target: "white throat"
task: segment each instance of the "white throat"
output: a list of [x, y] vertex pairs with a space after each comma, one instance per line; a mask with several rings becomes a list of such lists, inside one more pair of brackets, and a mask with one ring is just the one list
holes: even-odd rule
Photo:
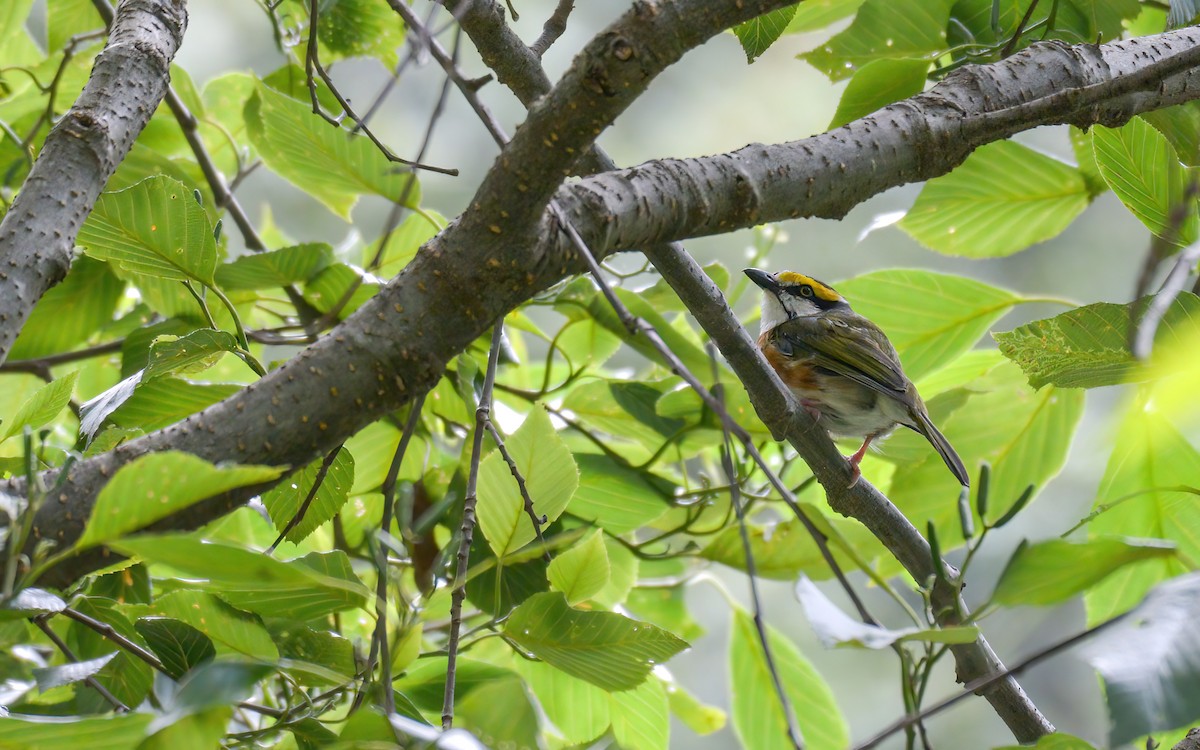
[[790, 319], [789, 315], [774, 293], [764, 290], [761, 314], [760, 335], [764, 334]]

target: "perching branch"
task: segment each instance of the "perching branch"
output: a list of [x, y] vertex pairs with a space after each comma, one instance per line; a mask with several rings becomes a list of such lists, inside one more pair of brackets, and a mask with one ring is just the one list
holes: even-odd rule
[[0, 363], [4, 360], [34, 305], [49, 288], [63, 279], [70, 266], [77, 234], [107, 180], [120, 164], [167, 91], [170, 62], [181, 43], [187, 20], [184, 0], [121, 0], [106, 47], [96, 59], [90, 78], [76, 102], [53, 128], [11, 208], [0, 223], [0, 340]]

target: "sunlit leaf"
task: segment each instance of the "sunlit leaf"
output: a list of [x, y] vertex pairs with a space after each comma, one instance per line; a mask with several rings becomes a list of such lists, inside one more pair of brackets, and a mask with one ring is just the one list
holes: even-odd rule
[[[333, 518], [348, 499], [355, 473], [355, 462], [349, 451], [343, 447], [338, 451], [300, 521], [286, 535], [287, 541], [298, 543], [307, 537], [321, 525]], [[262, 496], [262, 501], [277, 529], [282, 531], [300, 510], [310, 493], [321, 466], [325, 459], [319, 458], [281, 482]]]
[[566, 596], [569, 603], [574, 604], [584, 601], [600, 591], [609, 581], [610, 567], [602, 533], [594, 532], [582, 541], [554, 558], [549, 565], [548, 576], [552, 586]]
[[835, 114], [828, 128], [833, 129], [870, 114], [889, 104], [910, 97], [924, 90], [929, 64], [928, 60], [912, 59], [893, 59], [885, 58], [866, 63], [854, 74], [842, 95]]
[[897, 226], [926, 246], [944, 254], [977, 258], [1007, 256], [1058, 235], [1086, 208], [1091, 198], [1085, 179], [1078, 169], [1013, 141], [999, 141], [979, 148], [951, 173], [928, 181], [913, 206]]
[[880, 58], [903, 58], [930, 59], [947, 47], [946, 28], [953, 0], [865, 0], [851, 25], [817, 49], [802, 56], [834, 81], [850, 77], [863, 65]]
[[741, 43], [748, 62], [752, 62], [765, 51], [784, 33], [797, 11], [798, 4], [774, 10], [763, 15], [735, 26], [733, 30]]
[[536, 594], [512, 612], [504, 626], [505, 635], [525, 650], [551, 665], [609, 691], [627, 690], [641, 684], [655, 664], [664, 662], [688, 646], [685, 642], [665, 630], [610, 612], [591, 612], [570, 608], [561, 592]]
[[10, 418], [4, 421], [4, 430], [0, 438], [0, 442], [20, 433], [26, 426], [36, 429], [55, 419], [70, 401], [78, 374], [77, 370], [47, 384], [34, 393]]
[[218, 256], [212, 226], [206, 213], [183, 183], [168, 177], [156, 175], [123, 190], [102, 194], [79, 233], [78, 243], [89, 256], [107, 261], [128, 272], [177, 281], [193, 280], [208, 285], [213, 285]]
[[1085, 541], [1049, 540], [1018, 548], [1004, 570], [994, 592], [994, 598], [998, 603], [1011, 606], [1056, 604], [1089, 588], [1126, 565], [1154, 558], [1172, 557], [1176, 554], [1174, 544], [1159, 541], [1096, 537]]

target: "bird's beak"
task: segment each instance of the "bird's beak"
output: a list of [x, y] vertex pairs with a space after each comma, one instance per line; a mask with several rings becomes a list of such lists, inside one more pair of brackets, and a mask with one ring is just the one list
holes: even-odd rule
[[743, 271], [754, 283], [765, 291], [770, 292], [777, 295], [780, 290], [779, 282], [773, 274], [756, 268], [748, 268]]

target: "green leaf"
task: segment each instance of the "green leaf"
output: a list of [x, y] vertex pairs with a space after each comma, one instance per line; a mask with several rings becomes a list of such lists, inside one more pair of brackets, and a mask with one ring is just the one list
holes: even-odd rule
[[785, 33], [797, 33], [822, 29], [837, 21], [854, 14], [862, 4], [864, 0], [806, 0], [798, 5], [798, 9]]
[[319, 272], [334, 262], [333, 249], [326, 243], [306, 243], [268, 252], [245, 255], [231, 263], [218, 266], [216, 273], [216, 282], [223, 289], [228, 291], [265, 289], [308, 282]]
[[177, 281], [196, 281], [209, 286], [213, 285], [218, 256], [212, 225], [205, 211], [195, 200], [190, 189], [176, 179], [156, 175], [123, 190], [102, 194], [79, 233], [78, 243], [89, 256], [107, 261], [128, 272]]
[[92, 750], [127, 750], [138, 745], [154, 717], [148, 713], [129, 713], [100, 717], [79, 717], [66, 723], [58, 717], [9, 717], [0, 722], [0, 744], [11, 750], [79, 750], [82, 746]]
[[80, 549], [112, 541], [201, 501], [235, 488], [268, 482], [281, 475], [282, 468], [259, 466], [216, 466], [191, 454], [174, 450], [144, 455], [120, 468], [109, 482], [101, 489], [86, 528], [76, 545]]
[[[233, 712], [232, 705], [224, 705], [184, 716], [153, 733], [137, 746], [138, 750], [206, 750], [220, 745]], [[163, 723], [161, 719], [151, 728]]]
[[[1098, 126], [1092, 129], [1093, 145], [1098, 166], [1105, 181], [1121, 201], [1153, 234], [1176, 244], [1185, 245], [1196, 240], [1198, 223], [1195, 206], [1185, 203], [1184, 191], [1187, 180], [1187, 172], [1168, 140], [1143, 119], [1135, 117], [1122, 127], [1115, 129]], [[1173, 227], [1172, 213], [1181, 209], [1186, 211], [1184, 220], [1178, 231]]]
[[381, 285], [371, 277], [360, 270], [342, 263], [335, 263], [323, 269], [307, 282], [304, 287], [304, 298], [312, 305], [323, 313], [330, 313], [336, 309], [340, 320], [347, 317], [378, 292]]
[[[820, 577], [828, 565], [810, 535], [798, 521], [789, 520], [770, 524], [747, 524], [756, 575], [766, 578], [778, 580], [793, 580], [799, 572]], [[700, 551], [700, 557], [744, 571], [746, 563], [744, 549], [739, 528], [735, 525], [731, 525], [712, 538]]]
[[[272, 636], [277, 644], [288, 671], [307, 684], [341, 684], [353, 678], [355, 671], [354, 647], [350, 640], [338, 634], [326, 631], [319, 631], [292, 621], [275, 620], [272, 624]], [[420, 627], [408, 631], [417, 633], [416, 646], [420, 645]], [[398, 648], [393, 654], [393, 668], [400, 653]]]
[[[654, 327], [671, 352], [694, 373], [708, 373], [712, 371], [712, 361], [694, 336], [688, 336], [670, 324], [660, 311], [646, 301], [637, 293], [627, 289], [617, 288], [613, 291], [632, 314]], [[631, 335], [603, 295], [592, 295], [588, 310], [593, 319], [618, 336], [629, 346], [654, 362], [665, 365], [665, 361], [656, 348], [641, 335]]]
[[[1052, 734], [1043, 736], [1033, 745], [1031, 750], [1097, 750], [1094, 746], [1074, 736], [1056, 732]], [[1031, 746], [1026, 745], [1006, 746], [997, 748], [993, 750], [1030, 750]]]
[[186, 374], [199, 372], [210, 368], [226, 353], [235, 353], [241, 350], [235, 337], [228, 332], [211, 329], [198, 329], [182, 337], [176, 338], [162, 337], [151, 344], [147, 364], [142, 378], [144, 382], [169, 374]]
[[343, 552], [318, 553], [285, 562], [233, 545], [200, 541], [189, 535], [166, 534], [123, 539], [110, 545], [123, 554], [136, 556], [148, 562], [166, 565], [190, 578], [200, 579], [192, 586], [208, 588], [236, 607], [273, 616], [306, 620], [339, 611], [364, 606], [369, 592], [352, 572], [348, 559]]
[[340, 58], [359, 57], [377, 57], [390, 68], [397, 64], [397, 49], [404, 44], [404, 25], [400, 19], [386, 4], [377, 0], [333, 0], [321, 4], [317, 26], [319, 39], [332, 55], [322, 55], [322, 60], [328, 63]]
[[[1130, 318], [1145, 306], [1146, 299], [1130, 305], [1098, 303], [1078, 308], [1052, 318], [1031, 322], [1008, 332], [994, 334], [1001, 352], [1024, 370], [1032, 387], [1039, 389], [1048, 384], [1059, 387], [1090, 388], [1146, 380], [1156, 376], [1156, 369], [1144, 367], [1129, 351]], [[1155, 336], [1155, 352], [1161, 346], [1176, 346], [1200, 334], [1200, 297], [1184, 292], [1174, 301], [1161, 321]]]
[[611, 723], [614, 737], [622, 750], [668, 750], [670, 732], [668, 700], [661, 682], [656, 679], [648, 679], [633, 689], [609, 694]]
[[[295, 543], [302, 541], [323, 524], [335, 516], [347, 500], [354, 481], [354, 460], [349, 451], [343, 447], [337, 453], [322, 482], [300, 522], [287, 533], [286, 540]], [[262, 501], [277, 529], [282, 531], [300, 509], [311, 490], [324, 458], [319, 458], [292, 475], [263, 495]]]
[[588, 743], [598, 738], [610, 725], [609, 695], [603, 690], [587, 681], [572, 676], [546, 663], [521, 659], [515, 661], [517, 670], [529, 685], [546, 715], [569, 743], [576, 744]]
[[279, 658], [279, 651], [257, 615], [237, 610], [213, 594], [197, 590], [179, 590], [158, 597], [152, 604], [126, 606], [125, 611], [135, 618], [156, 617], [167, 617], [189, 625], [211, 640], [219, 655], [238, 653], [272, 662]]
[[1022, 299], [1012, 292], [961, 276], [917, 270], [885, 270], [866, 274], [839, 283], [838, 288], [855, 310], [881, 327], [897, 350], [909, 377], [916, 380], [956, 360], [971, 349], [995, 322], [1008, 313]]
[[[524, 480], [538, 517], [545, 516], [548, 524], [554, 522], [566, 507], [578, 484], [578, 470], [569, 450], [551, 423], [547, 412], [539, 405], [535, 405], [520, 428], [506, 439], [506, 446]], [[492, 549], [499, 557], [514, 552], [537, 537], [524, 506], [524, 501], [509, 469], [498, 450], [486, 456], [479, 466], [477, 511], [479, 525]]]
[[1086, 647], [1087, 658], [1104, 679], [1105, 696], [1111, 721], [1109, 739], [1110, 747], [1120, 747], [1141, 736], [1188, 726], [1200, 715], [1200, 631], [1195, 627], [1200, 599], [1200, 574], [1193, 573], [1157, 586], [1129, 617], [1094, 638]]
[[105, 25], [94, 5], [87, 0], [48, 0], [47, 5], [47, 33], [49, 50], [60, 50], [74, 34], [102, 29]]
[[671, 712], [692, 731], [702, 736], [717, 732], [724, 728], [727, 722], [727, 714], [719, 708], [705, 704], [677, 683], [668, 682], [664, 684]]
[[[361, 266], [381, 278], [390, 279], [403, 270], [416, 254], [419, 248], [448, 225], [447, 219], [436, 211], [424, 210], [421, 214], [412, 214], [382, 238], [363, 247]], [[379, 266], [371, 268], [378, 255]]]
[[571, 605], [587, 600], [604, 588], [610, 578], [610, 567], [602, 533], [597, 530], [571, 548], [554, 558], [549, 565], [548, 577], [553, 587], [564, 594]]
[[1200, 107], [1193, 101], [1143, 113], [1141, 118], [1158, 130], [1168, 141], [1183, 164], [1194, 167], [1200, 164]]
[[951, 173], [928, 181], [913, 206], [898, 224], [900, 228], [927, 247], [943, 254], [976, 258], [1001, 257], [1013, 254], [1058, 235], [1086, 208], [1092, 197], [1082, 173], [1077, 168], [1012, 141], [1000, 141], [979, 148]]
[[854, 74], [842, 95], [829, 129], [833, 129], [875, 112], [887, 105], [920, 93], [924, 88], [930, 62], [920, 59], [897, 59], [883, 58], [866, 63]]
[[166, 672], [172, 677], [177, 680], [193, 668], [215, 657], [216, 651], [211, 639], [195, 628], [181, 621], [165, 617], [144, 617], [135, 621], [134, 626], [150, 648], [161, 661]]
[[801, 56], [835, 82], [850, 77], [856, 70], [870, 62], [883, 58], [902, 58], [930, 60], [947, 47], [945, 31], [954, 0], [865, 0], [851, 25], [817, 49]]
[[75, 383], [79, 371], [72, 372], [49, 383], [39, 389], [19, 408], [14, 416], [6, 422], [6, 427], [0, 440], [1, 442], [23, 431], [24, 427], [28, 426], [35, 430], [54, 420], [70, 401]]
[[[938, 425], [973, 475], [982, 459], [992, 463], [990, 488], [989, 521], [1001, 517], [1029, 484], [1042, 488], [1064, 465], [1074, 431], [1083, 412], [1084, 394], [1078, 390], [1047, 387], [1034, 393], [1026, 384], [1020, 370], [1005, 362], [974, 387], [987, 391], [973, 395]], [[907, 517], [934, 521], [944, 552], [960, 544], [962, 533], [955, 501], [961, 488], [931, 447], [926, 447], [925, 460], [897, 465], [888, 496]]]
[[420, 190], [413, 175], [400, 173], [399, 166], [391, 162], [364, 135], [352, 135], [313, 114], [309, 106], [260, 84], [255, 94], [246, 105], [245, 116], [249, 138], [269, 168], [318, 200], [343, 219], [349, 220], [351, 211], [360, 194], [375, 194], [413, 209], [420, 203]]
[[1098, 582], [1127, 565], [1149, 559], [1176, 556], [1175, 544], [1158, 540], [1142, 540], [1096, 537], [1085, 541], [1049, 540], [1019, 547], [1010, 559], [996, 587], [994, 598], [999, 604], [1011, 606], [1056, 604], [1090, 588]]
[[610, 457], [600, 454], [575, 454], [574, 458], [580, 470], [579, 484], [570, 501], [568, 510], [572, 516], [594, 523], [614, 535], [624, 534], [651, 523], [667, 512], [669, 506], [663, 494], [667, 490], [655, 486], [651, 477], [623, 466]]
[[648, 623], [636, 621], [612, 612], [593, 612], [571, 609], [562, 593], [535, 594], [514, 610], [504, 625], [505, 635], [523, 649], [558, 669], [610, 691], [628, 690], [637, 686], [647, 677], [655, 664], [661, 663], [688, 647], [687, 643], [668, 632]]
[[[731, 687], [731, 708], [733, 728], [743, 747], [759, 750], [787, 750], [794, 747], [788, 738], [786, 715], [774, 687], [753, 620], [747, 612], [738, 608], [733, 613], [729, 652], [729, 683]], [[785, 636], [768, 626], [768, 643], [786, 695], [800, 727], [806, 747], [810, 750], [841, 750], [849, 745], [848, 728], [824, 679]]]
[[785, 31], [795, 15], [799, 4], [774, 10], [756, 18], [737, 25], [733, 29], [745, 52], [748, 62], [752, 62], [774, 43]]
[[538, 716], [521, 681], [514, 676], [481, 685], [455, 700], [456, 725], [461, 726], [479, 738], [487, 738], [491, 747], [537, 748], [540, 744]]
[[9, 356], [10, 360], [34, 358], [67, 351], [82, 343], [91, 335], [110, 323], [126, 284], [111, 273], [107, 264], [83, 256], [76, 259], [66, 277], [61, 283], [53, 287], [38, 301], [15, 342]]
[[1200, 453], [1153, 404], [1137, 398], [1130, 404], [1126, 415], [1116, 433], [1116, 441], [1097, 494], [1093, 513], [1100, 512], [1088, 523], [1089, 536], [1131, 536], [1169, 540], [1177, 545], [1179, 557], [1162, 557], [1122, 568], [1091, 588], [1085, 597], [1088, 624], [1093, 626], [1133, 607], [1155, 584], [1184, 572], [1187, 568], [1180, 560], [1200, 560], [1200, 541], [1194, 532], [1200, 525], [1200, 506], [1195, 495], [1175, 489], [1182, 487], [1200, 487]]

